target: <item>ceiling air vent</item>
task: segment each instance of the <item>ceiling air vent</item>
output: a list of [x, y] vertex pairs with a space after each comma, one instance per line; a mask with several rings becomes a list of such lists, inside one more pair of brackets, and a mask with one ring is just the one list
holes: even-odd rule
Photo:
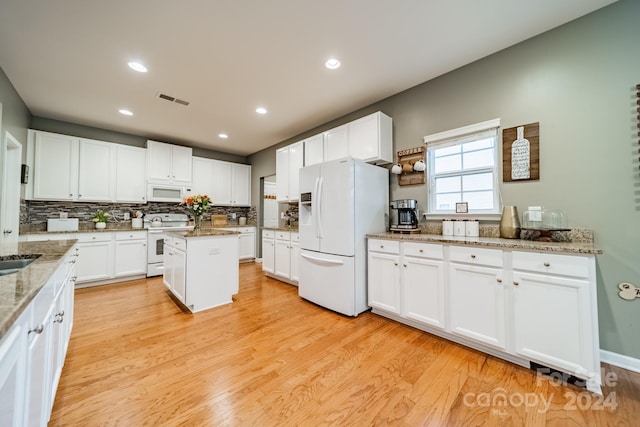
[[184, 106], [188, 106], [190, 104], [189, 102], [163, 93], [159, 93], [158, 96], [161, 99], [167, 100], [167, 101], [179, 104]]

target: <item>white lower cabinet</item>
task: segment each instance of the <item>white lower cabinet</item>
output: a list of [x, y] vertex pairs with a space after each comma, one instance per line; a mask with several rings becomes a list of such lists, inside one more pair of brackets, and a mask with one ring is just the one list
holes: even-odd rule
[[84, 286], [89, 286], [114, 282], [142, 276], [146, 276], [147, 266], [147, 231], [128, 230], [109, 232], [83, 232], [68, 234], [32, 234], [26, 235], [26, 241], [37, 241], [65, 239], [77, 239], [79, 256], [77, 264], [77, 278], [76, 282]]
[[400, 279], [399, 268], [400, 258], [399, 254], [391, 254], [374, 252], [370, 251], [368, 255], [368, 262], [369, 268], [368, 272], [369, 280], [368, 288], [369, 292], [369, 305], [396, 314], [400, 314]]
[[506, 334], [505, 295], [503, 281], [501, 277], [503, 271], [496, 268], [482, 267], [455, 263], [451, 263], [449, 267], [449, 311], [451, 323], [451, 333], [503, 350], [506, 350]]
[[368, 239], [368, 280], [369, 304], [376, 313], [526, 366], [533, 362], [585, 379], [589, 390], [600, 393], [599, 346], [597, 315], [595, 256], [496, 249], [469, 245], [462, 246], [376, 239]]
[[113, 276], [113, 250], [114, 244], [110, 233], [95, 232], [97, 233], [78, 233], [78, 241], [79, 255], [77, 268], [78, 282], [87, 282], [107, 279]]
[[299, 235], [297, 232], [291, 232], [276, 230], [263, 230], [263, 243], [262, 247], [263, 255], [262, 270], [268, 275], [279, 280], [292, 284], [297, 285], [299, 278], [299, 260], [300, 256]]
[[72, 250], [22, 313], [9, 330], [0, 340], [0, 426], [47, 426], [68, 347], [73, 321], [73, 294], [74, 290], [76, 251]]
[[368, 262], [369, 268], [369, 305], [417, 322], [444, 329], [444, 283], [443, 250], [441, 245], [404, 242], [400, 243], [391, 241], [369, 240]]
[[115, 233], [115, 257], [114, 276], [119, 277], [146, 274], [147, 266], [147, 236], [145, 232], [134, 232], [130, 233], [122, 232], [120, 233]]
[[289, 278], [290, 272], [291, 263], [290, 242], [289, 233], [286, 233], [286, 239], [281, 239], [277, 238], [275, 242], [275, 264], [274, 271], [277, 276], [280, 276], [285, 278]]
[[271, 230], [263, 230], [262, 243], [262, 272], [274, 274], [275, 268], [275, 232]]
[[25, 412], [25, 402], [27, 402], [25, 394], [25, 379], [28, 350], [27, 343], [28, 326], [27, 319], [29, 315], [26, 309], [22, 315], [0, 341], [0, 426], [19, 427], [26, 425]]
[[[541, 364], [573, 374], [590, 374], [599, 370], [598, 355], [594, 354], [593, 341], [598, 342], [592, 324], [598, 313], [590, 302], [592, 298], [589, 277], [589, 268], [584, 257], [564, 256], [513, 252], [513, 279], [510, 284], [513, 290], [513, 306], [515, 334], [515, 353]], [[554, 274], [559, 268], [565, 269], [564, 275]]]
[[164, 267], [163, 281], [166, 287], [175, 294], [180, 301], [186, 304], [186, 243], [184, 240], [172, 238], [165, 238], [163, 263]]
[[445, 275], [443, 257], [443, 246], [439, 245], [404, 242], [403, 247], [403, 257], [401, 275], [401, 282], [403, 284], [404, 298], [403, 316], [418, 322], [442, 329], [445, 327]]
[[239, 259], [242, 261], [251, 260], [255, 259], [256, 244], [255, 243], [255, 227], [238, 227], [234, 230], [240, 233], [239, 240]]

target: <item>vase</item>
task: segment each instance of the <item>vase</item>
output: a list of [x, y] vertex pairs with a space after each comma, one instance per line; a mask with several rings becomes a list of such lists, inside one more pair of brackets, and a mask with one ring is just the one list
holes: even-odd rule
[[504, 238], [515, 239], [520, 237], [520, 224], [517, 209], [515, 206], [504, 206], [503, 211], [500, 222], [500, 237]]
[[106, 228], [106, 222], [96, 222], [95, 225], [96, 229], [102, 229]]
[[202, 220], [202, 216], [200, 215], [194, 215], [194, 230], [200, 230], [201, 228]]

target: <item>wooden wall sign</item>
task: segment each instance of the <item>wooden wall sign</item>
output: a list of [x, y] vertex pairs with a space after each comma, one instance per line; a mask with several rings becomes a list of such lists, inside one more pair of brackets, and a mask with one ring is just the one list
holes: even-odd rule
[[408, 149], [397, 152], [398, 163], [402, 168], [402, 173], [398, 177], [398, 184], [401, 186], [422, 184], [426, 183], [424, 171], [413, 171], [413, 165], [420, 160], [425, 161], [425, 157], [426, 147], [416, 147], [414, 148]]
[[502, 136], [503, 162], [503, 182], [539, 180], [540, 167], [539, 164], [539, 122], [503, 129]]

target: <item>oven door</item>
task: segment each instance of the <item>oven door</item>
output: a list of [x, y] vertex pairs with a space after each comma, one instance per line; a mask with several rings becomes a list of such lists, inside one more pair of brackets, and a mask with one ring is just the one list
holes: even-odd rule
[[163, 263], [163, 254], [164, 238], [164, 234], [161, 230], [153, 231], [149, 230], [148, 235], [148, 255], [147, 260], [148, 264], [154, 264]]

